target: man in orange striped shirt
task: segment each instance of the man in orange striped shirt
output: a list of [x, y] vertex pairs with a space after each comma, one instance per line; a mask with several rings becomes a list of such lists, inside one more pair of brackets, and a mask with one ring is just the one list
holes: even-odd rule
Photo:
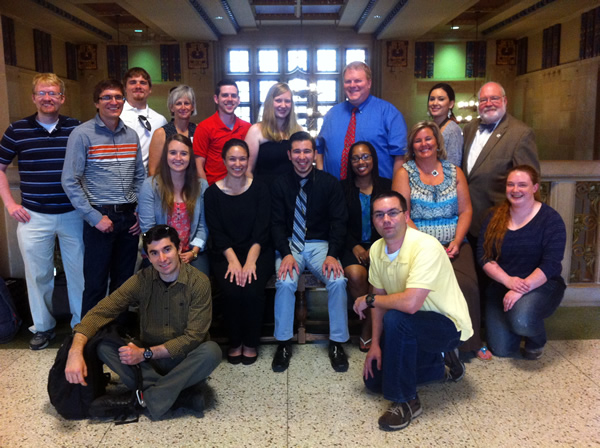
[[61, 181], [64, 189], [72, 204], [85, 220], [83, 234], [85, 250], [84, 255], [84, 272], [85, 286], [82, 303], [82, 317], [106, 295], [107, 285], [110, 292], [114, 291], [134, 273], [140, 230], [136, 212], [137, 195], [145, 176], [138, 136], [135, 131], [127, 127], [120, 118], [124, 102], [124, 90], [122, 84], [114, 79], [99, 82], [94, 89], [93, 98], [98, 112], [95, 117], [76, 128], [69, 136]]

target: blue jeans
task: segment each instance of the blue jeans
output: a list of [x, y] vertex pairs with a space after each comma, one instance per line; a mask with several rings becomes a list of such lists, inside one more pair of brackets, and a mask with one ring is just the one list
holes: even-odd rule
[[81, 321], [81, 301], [84, 288], [83, 265], [84, 254], [82, 232], [83, 221], [77, 210], [60, 214], [46, 214], [27, 210], [31, 218], [28, 223], [19, 223], [17, 229], [17, 236], [22, 257], [24, 262], [28, 296], [34, 327], [31, 331], [42, 332], [55, 329], [56, 321], [52, 314], [52, 298], [54, 286], [54, 253], [56, 236], [59, 240], [62, 260], [67, 281], [67, 288], [70, 311], [72, 315], [71, 324], [72, 328]]
[[[347, 280], [343, 275], [334, 278], [333, 273], [327, 278], [322, 272], [322, 266], [327, 256], [328, 242], [319, 240], [306, 241], [304, 250], [300, 253], [292, 250], [292, 254], [298, 264], [300, 273], [307, 269], [325, 285], [328, 292], [328, 309], [330, 324], [330, 340], [343, 343], [349, 339], [346, 285]], [[275, 326], [274, 337], [280, 341], [287, 341], [293, 337], [293, 328], [295, 305], [295, 294], [299, 277], [295, 272], [292, 280], [287, 274], [285, 280], [276, 280], [275, 311]], [[276, 252], [275, 270], [278, 271], [282, 260], [281, 254]]]
[[135, 224], [136, 218], [133, 212], [118, 213], [110, 212], [107, 216], [112, 220], [114, 230], [109, 233], [104, 233], [84, 222], [83, 239], [85, 248], [84, 255], [84, 269], [85, 287], [83, 295], [81, 315], [82, 317], [102, 299], [106, 296], [109, 278], [110, 282], [109, 293], [114, 291], [133, 275], [137, 258], [139, 237], [129, 233], [129, 228]]
[[514, 304], [512, 309], [506, 312], [503, 308], [503, 297], [508, 291], [507, 287], [493, 280], [486, 289], [486, 315], [487, 337], [488, 344], [493, 354], [500, 356], [508, 356], [518, 351], [522, 337], [525, 337], [525, 349], [532, 350], [543, 348], [546, 343], [547, 339], [543, 320], [553, 314], [562, 300], [566, 286], [562, 278], [558, 280], [548, 280], [545, 284], [526, 294]]
[[385, 399], [395, 402], [406, 402], [415, 398], [417, 385], [444, 379], [444, 361], [442, 353], [452, 350], [460, 344], [460, 333], [453, 322], [444, 315], [430, 311], [419, 311], [414, 314], [409, 314], [395, 310], [389, 310], [383, 317], [383, 333], [381, 341], [382, 357], [382, 370], [378, 370], [374, 361], [373, 367], [374, 377], [364, 380], [367, 388], [378, 393], [382, 392]]

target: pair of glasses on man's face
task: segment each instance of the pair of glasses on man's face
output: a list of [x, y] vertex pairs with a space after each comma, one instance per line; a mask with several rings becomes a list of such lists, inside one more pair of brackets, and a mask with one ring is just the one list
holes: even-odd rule
[[374, 212], [373, 214], [373, 218], [377, 220], [383, 220], [386, 215], [390, 218], [393, 219], [397, 217], [402, 213], [406, 211], [404, 210], [393, 209], [386, 212]]
[[35, 96], [39, 97], [43, 97], [47, 95], [51, 97], [52, 98], [58, 98], [62, 96], [63, 95], [61, 92], [47, 91], [37, 91], [36, 93], [35, 91]]
[[124, 101], [124, 96], [122, 95], [103, 95], [105, 96], [100, 96], [99, 99], [101, 101], [108, 102], [114, 99], [115, 101], [119, 102]]
[[502, 100], [505, 97], [503, 96], [493, 96], [489, 97], [479, 98], [479, 103], [482, 104], [490, 103], [493, 104], [499, 104]]
[[139, 114], [138, 119], [139, 121], [146, 130], [150, 132], [152, 128], [151, 129], [151, 124], [146, 116], [140, 115]]

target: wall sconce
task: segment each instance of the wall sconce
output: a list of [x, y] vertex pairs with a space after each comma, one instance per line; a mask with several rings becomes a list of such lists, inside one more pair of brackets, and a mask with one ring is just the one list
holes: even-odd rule
[[[464, 117], [461, 115], [456, 116], [456, 118], [459, 123], [472, 121], [473, 115], [469, 112], [477, 113], [479, 103], [471, 98], [470, 100], [466, 101], [460, 101], [457, 103], [458, 109], [464, 113], [469, 114]], [[478, 113], [477, 118], [479, 117]]]

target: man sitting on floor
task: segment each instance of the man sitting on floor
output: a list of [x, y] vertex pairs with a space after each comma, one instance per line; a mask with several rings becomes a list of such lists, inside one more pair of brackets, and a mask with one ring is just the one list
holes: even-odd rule
[[[143, 245], [152, 265], [136, 273], [115, 291], [96, 305], [74, 329], [76, 333], [69, 354], [65, 374], [68, 382], [86, 385], [87, 368], [83, 356], [83, 349], [88, 340], [102, 327], [112, 321], [131, 306], [139, 306], [140, 335], [141, 345], [130, 343], [115, 351], [112, 345], [100, 343], [98, 350], [98, 357], [115, 372], [129, 389], [136, 390], [135, 372], [127, 366], [139, 364], [142, 372], [144, 402], [152, 418], [158, 419], [171, 408], [184, 407], [203, 413], [204, 401], [199, 386], [218, 365], [221, 359], [221, 350], [217, 344], [209, 340], [208, 331], [211, 323], [212, 309], [209, 280], [203, 273], [187, 264], [180, 263], [178, 251], [180, 240], [174, 227], [158, 225], [143, 234]], [[101, 408], [119, 407], [127, 403], [131, 397], [130, 393], [120, 396], [108, 395], [96, 399], [92, 405]]]
[[[450, 261], [442, 245], [433, 237], [408, 227], [407, 203], [404, 197], [398, 193], [390, 191], [379, 195], [372, 201], [372, 218], [376, 229], [383, 238], [373, 244], [370, 251], [369, 281], [373, 287], [373, 293], [357, 298], [354, 305], [355, 312], [364, 319], [364, 310], [370, 306], [373, 326], [372, 345], [366, 357], [363, 371], [366, 387], [372, 391], [382, 393], [385, 398], [393, 402], [388, 411], [379, 418], [380, 429], [389, 431], [402, 429], [423, 412], [416, 391], [417, 385], [446, 378], [458, 382], [464, 375], [465, 367], [458, 358], [457, 346], [472, 336], [473, 332], [466, 301], [459, 287]], [[445, 363], [449, 369], [445, 373]]]

